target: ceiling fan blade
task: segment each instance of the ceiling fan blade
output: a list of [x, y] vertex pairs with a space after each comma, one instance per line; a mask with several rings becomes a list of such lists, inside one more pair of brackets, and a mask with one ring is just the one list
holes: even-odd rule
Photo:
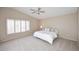
[[45, 11], [41, 11], [41, 8], [36, 9], [38, 10], [33, 9], [29, 9], [32, 11], [32, 14], [36, 13], [36, 14], [40, 15], [41, 13], [45, 13]]
[[33, 15], [36, 11], [33, 9], [29, 9], [33, 12], [32, 13]]
[[45, 11], [40, 11], [40, 13], [45, 13]]
[[37, 12], [33, 11], [32, 14], [36, 13]]
[[30, 9], [32, 11], [36, 11], [34, 9]]
[[39, 15], [41, 13], [36, 13]]

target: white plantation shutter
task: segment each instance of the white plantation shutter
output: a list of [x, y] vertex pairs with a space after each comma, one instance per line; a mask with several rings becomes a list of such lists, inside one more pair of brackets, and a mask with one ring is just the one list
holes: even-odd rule
[[10, 19], [8, 19], [7, 22], [7, 33], [9, 34], [14, 33], [14, 20]]
[[22, 20], [17, 20], [11, 19], [7, 19], [7, 34], [9, 34], [21, 32], [29, 31], [30, 29], [30, 21]]
[[26, 31], [29, 31], [30, 29], [30, 21], [26, 21]]
[[21, 23], [20, 25], [20, 20], [15, 20], [15, 30], [16, 34], [18, 32], [20, 32], [20, 27]]
[[21, 22], [21, 31], [24, 32], [25, 32], [25, 21], [23, 19]]

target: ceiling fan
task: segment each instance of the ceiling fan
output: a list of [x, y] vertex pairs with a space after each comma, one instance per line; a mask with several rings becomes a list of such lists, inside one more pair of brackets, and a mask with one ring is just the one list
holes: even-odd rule
[[38, 8], [36, 9], [30, 9], [32, 12], [32, 14], [36, 14], [40, 15], [41, 13], [45, 13], [45, 11], [40, 10], [43, 8]]

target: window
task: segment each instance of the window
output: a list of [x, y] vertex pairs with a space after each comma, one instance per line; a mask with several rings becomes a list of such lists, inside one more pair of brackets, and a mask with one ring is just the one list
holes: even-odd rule
[[7, 20], [7, 34], [15, 33], [14, 32], [14, 20]]
[[15, 32], [20, 32], [20, 27], [21, 23], [20, 25], [20, 20], [15, 20]]
[[25, 24], [26, 24], [24, 20], [22, 20], [21, 23], [21, 30], [22, 32], [26, 31], [25, 28], [26, 27]]
[[27, 20], [25, 26], [26, 24], [26, 31], [29, 31], [30, 29], [29, 25], [30, 27], [30, 22], [28, 21]]
[[29, 31], [30, 29], [30, 21], [24, 20], [17, 20], [11, 19], [7, 19], [7, 34], [9, 34], [21, 32]]

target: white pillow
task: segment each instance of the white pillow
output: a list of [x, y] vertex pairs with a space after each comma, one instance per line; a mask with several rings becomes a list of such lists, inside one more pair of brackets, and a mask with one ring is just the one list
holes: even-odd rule
[[58, 30], [55, 28], [51, 28], [51, 32], [56, 32], [54, 33], [58, 34]]
[[57, 35], [59, 33], [57, 29], [55, 27], [54, 31]]
[[53, 32], [54, 32], [54, 28], [51, 28], [50, 31]]
[[42, 31], [50, 31], [50, 28], [42, 28]]
[[50, 28], [45, 28], [45, 31], [50, 31]]
[[45, 31], [45, 28], [40, 29], [43, 31]]

